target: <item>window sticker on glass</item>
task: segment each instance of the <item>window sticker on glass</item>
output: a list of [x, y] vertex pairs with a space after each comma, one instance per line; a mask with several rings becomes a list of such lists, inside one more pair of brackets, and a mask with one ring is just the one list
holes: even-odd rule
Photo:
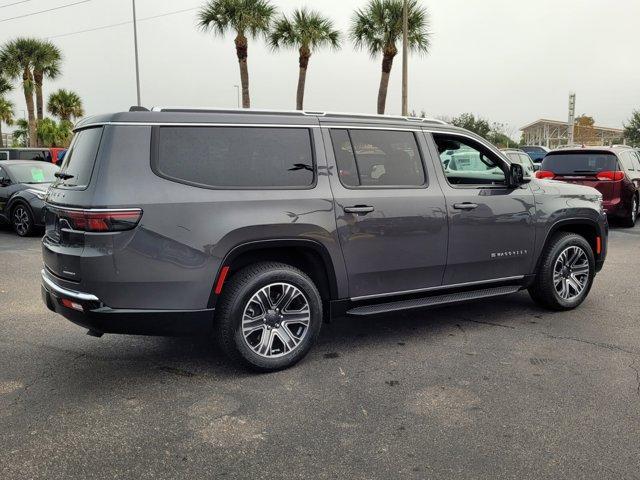
[[32, 181], [36, 183], [44, 183], [45, 179], [44, 171], [40, 168], [34, 168], [31, 168], [31, 173]]

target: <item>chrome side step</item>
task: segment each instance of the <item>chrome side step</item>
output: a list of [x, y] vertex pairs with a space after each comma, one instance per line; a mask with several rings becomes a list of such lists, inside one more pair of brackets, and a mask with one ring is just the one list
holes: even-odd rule
[[518, 292], [523, 287], [519, 286], [504, 286], [498, 287], [469, 291], [446, 294], [406, 300], [362, 306], [351, 309], [346, 312], [349, 315], [359, 315], [359, 316], [380, 314], [389, 312], [449, 304], [479, 299], [506, 295]]

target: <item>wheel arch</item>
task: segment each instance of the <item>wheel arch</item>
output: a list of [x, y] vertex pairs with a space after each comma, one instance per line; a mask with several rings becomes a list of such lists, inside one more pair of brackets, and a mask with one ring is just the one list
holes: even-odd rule
[[[271, 239], [248, 242], [238, 245], [231, 249], [221, 262], [215, 277], [215, 282], [219, 282], [224, 268], [228, 268], [224, 280], [225, 282], [243, 267], [261, 261], [277, 261], [295, 266], [309, 275], [319, 289], [322, 299], [327, 302], [338, 298], [338, 285], [335, 268], [331, 257], [325, 246], [318, 242], [310, 239]], [[213, 288], [208, 302], [208, 308], [214, 308], [219, 295], [215, 293], [215, 288]]]
[[598, 258], [600, 254], [598, 252], [598, 237], [602, 238], [604, 234], [596, 221], [586, 218], [573, 218], [560, 220], [553, 224], [547, 232], [545, 239], [540, 248], [535, 271], [538, 272], [542, 258], [542, 254], [555, 234], [559, 232], [563, 232], [574, 233], [581, 236], [587, 240], [591, 247], [593, 252], [594, 258]]

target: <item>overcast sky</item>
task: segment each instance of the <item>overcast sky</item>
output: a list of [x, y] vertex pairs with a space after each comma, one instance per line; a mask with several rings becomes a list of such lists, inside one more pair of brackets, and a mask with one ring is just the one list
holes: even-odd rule
[[[410, 109], [427, 111], [430, 116], [452, 116], [469, 111], [494, 121], [508, 123], [514, 130], [540, 117], [566, 120], [569, 91], [577, 93], [577, 113], [591, 114], [599, 125], [620, 127], [634, 108], [640, 108], [640, 0], [420, 0], [430, 13], [432, 37], [430, 54], [410, 57]], [[0, 43], [20, 35], [48, 37], [64, 51], [63, 75], [54, 82], [46, 82], [46, 93], [61, 87], [77, 91], [83, 99], [87, 115], [125, 109], [136, 103], [132, 24], [72, 35], [59, 35], [131, 20], [131, 0], [96, 0], [52, 12], [2, 22], [8, 18], [71, 3], [79, 0], [34, 0], [0, 9]], [[196, 9], [204, 0], [136, 0], [139, 19], [183, 9], [193, 10], [139, 22], [142, 104], [235, 107], [239, 76], [232, 35], [218, 39], [195, 28]], [[320, 51], [310, 59], [305, 109], [375, 113], [381, 58], [372, 59], [364, 52], [357, 52], [345, 37], [340, 52]], [[253, 108], [294, 109], [297, 77], [297, 54], [293, 51], [272, 53], [260, 39], [250, 42], [249, 61]], [[347, 30], [353, 9], [364, 6], [368, 0], [271, 0], [283, 13], [305, 5], [329, 15], [343, 32]], [[392, 74], [386, 113], [400, 113], [401, 60], [399, 55]], [[25, 106], [21, 91], [10, 94], [20, 117]], [[16, 1], [0, 0], [0, 7]]]

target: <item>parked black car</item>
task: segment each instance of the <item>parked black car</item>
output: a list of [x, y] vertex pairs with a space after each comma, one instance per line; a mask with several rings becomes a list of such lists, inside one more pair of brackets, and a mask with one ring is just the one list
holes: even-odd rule
[[55, 165], [38, 161], [18, 160], [0, 161], [0, 220], [10, 223], [16, 233], [21, 236], [31, 235], [38, 227], [42, 228], [44, 224], [43, 209], [46, 190], [55, 179], [55, 173], [60, 169]]
[[31, 160], [56, 163], [56, 161], [52, 161], [52, 154], [50, 148], [8, 148], [0, 148], [0, 161], [5, 160]]
[[260, 370], [272, 370], [290, 366], [308, 353], [325, 319], [346, 314], [364, 316], [504, 295], [527, 289], [538, 304], [557, 311], [575, 308], [584, 300], [605, 259], [608, 229], [599, 191], [588, 187], [526, 177], [522, 165], [510, 162], [500, 151], [477, 135], [436, 120], [307, 112], [302, 113], [169, 109], [134, 111], [93, 117], [77, 124], [75, 140], [47, 197], [46, 230], [43, 242], [42, 296], [48, 307], [99, 336], [105, 333], [167, 334], [213, 334], [231, 357]]
[[548, 148], [541, 146], [523, 146], [519, 148], [530, 156], [531, 160], [536, 164], [539, 165], [550, 150]]

